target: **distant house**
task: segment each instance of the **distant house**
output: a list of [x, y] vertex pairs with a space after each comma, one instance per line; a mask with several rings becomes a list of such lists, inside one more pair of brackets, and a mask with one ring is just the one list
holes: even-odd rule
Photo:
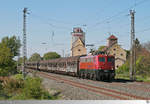
[[116, 69], [120, 66], [124, 64], [126, 60], [126, 51], [122, 48], [121, 47], [118, 43], [118, 38], [117, 38], [113, 35], [111, 35], [107, 40], [107, 46], [104, 47], [101, 51], [102, 51], [108, 54], [109, 55], [114, 55], [115, 57], [115, 67]]

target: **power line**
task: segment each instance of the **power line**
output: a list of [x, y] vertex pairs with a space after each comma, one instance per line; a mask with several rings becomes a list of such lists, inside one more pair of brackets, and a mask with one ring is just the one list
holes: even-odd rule
[[54, 23], [54, 21], [58, 23], [62, 23], [66, 25], [67, 24], [74, 24], [72, 23], [65, 23], [65, 22], [53, 19], [48, 19], [50, 18], [47, 19], [40, 16], [36, 15], [32, 13], [31, 12], [31, 16], [36, 18], [43, 23], [48, 25], [52, 27], [52, 28], [56, 28], [63, 29], [71, 30], [72, 29], [65, 26], [59, 26], [61, 25], [58, 26], [50, 22], [51, 21], [53, 21]]
[[[104, 6], [103, 7], [99, 12], [98, 10], [97, 14], [101, 14], [100, 13], [102, 14], [104, 10], [108, 7], [110, 7], [108, 6], [114, 2], [114, 0], [113, 0], [110, 2], [106, 4], [108, 5]], [[97, 17], [99, 17], [98, 15]], [[97, 20], [99, 20], [98, 18]]]
[[[118, 13], [118, 15], [116, 14], [116, 15], [114, 15], [114, 17], [112, 16], [112, 17], [110, 17], [110, 21], [108, 17], [108, 18], [102, 21], [102, 20], [100, 24], [102, 24], [103, 23], [104, 24], [104, 23], [107, 23], [109, 21], [109, 24], [110, 22], [113, 22], [117, 20], [118, 21], [118, 18], [121, 18], [122, 16], [119, 17], [118, 15], [119, 15], [119, 13], [121, 13], [120, 15], [123, 14], [124, 11], [127, 10], [126, 8], [124, 11], [122, 11], [122, 13], [120, 12]], [[139, 6], [141, 4], [149, 0], [142, 0], [138, 2], [135, 1], [135, 4], [132, 6], [130, 8], [136, 7], [136, 6]], [[126, 23], [127, 24], [121, 25], [121, 26], [118, 26], [119, 28], [122, 28], [130, 24], [129, 23]], [[94, 27], [91, 27], [89, 30], [91, 32], [91, 29], [92, 31], [99, 30], [99, 28], [93, 30]], [[123, 15], [123, 17], [125, 17], [130, 15]], [[146, 19], [150, 19], [148, 18], [149, 16], [148, 17], [145, 17]], [[113, 19], [116, 16], [115, 20]], [[95, 25], [95, 27], [99, 24]], [[119, 19], [120, 21], [121, 19]], [[144, 19], [144, 20], [146, 20]], [[128, 8], [129, 9], [129, 8]], [[143, 20], [142, 20], [143, 21]], [[115, 22], [116, 23], [116, 22]], [[121, 23], [121, 22], [120, 22]]]
[[148, 28], [135, 32], [138, 33], [145, 32], [150, 30], [150, 28]]
[[67, 25], [65, 24], [69, 25], [73, 25], [74, 23], [64, 21], [60, 20], [57, 20], [53, 18], [51, 18], [47, 17], [49, 18], [45, 18], [36, 14], [32, 12], [32, 16], [37, 17], [43, 20], [51, 21], [64, 24]]
[[[150, 18], [150, 16], [145, 16], [145, 17], [138, 19], [138, 23], [141, 23], [145, 25], [145, 21], [149, 20]], [[137, 25], [138, 25], [138, 24], [137, 23]]]
[[113, 15], [109, 17], [108, 17], [102, 21], [98, 22], [94, 25], [91, 27], [96, 27], [96, 26], [105, 22], [106, 21], [108, 21], [116, 17], [117, 17], [122, 14], [128, 10], [132, 9], [133, 7], [138, 6], [143, 3], [149, 0], [143, 0], [141, 1], [137, 3], [136, 2], [136, 6], [135, 4], [130, 7], [119, 12], [114, 15]]

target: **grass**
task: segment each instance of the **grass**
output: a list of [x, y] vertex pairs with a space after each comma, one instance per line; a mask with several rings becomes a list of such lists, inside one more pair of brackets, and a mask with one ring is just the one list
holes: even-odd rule
[[[137, 75], [136, 76], [136, 81], [145, 82], [150, 82], [150, 77], [144, 77]], [[129, 74], [125, 73], [126, 74], [116, 74], [116, 77], [114, 78], [119, 79], [123, 79], [130, 80], [130, 78]]]

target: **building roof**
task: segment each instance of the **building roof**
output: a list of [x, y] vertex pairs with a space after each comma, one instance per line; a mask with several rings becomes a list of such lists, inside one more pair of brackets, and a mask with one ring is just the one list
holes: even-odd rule
[[82, 38], [78, 38], [73, 44], [72, 48], [71, 49], [71, 50], [76, 47], [80, 45], [82, 44], [77, 44], [79, 45], [75, 46], [73, 45], [78, 41], [79, 41], [83, 44], [81, 45], [85, 46], [84, 42], [80, 39]]
[[111, 39], [116, 40], [119, 39], [113, 35], [112, 35], [107, 39], [109, 40], [113, 40]]
[[[74, 45], [77, 41], [81, 41], [81, 42], [84, 46], [85, 44], [79, 36], [78, 38], [75, 42], [71, 43]], [[73, 46], [72, 45], [72, 47], [73, 47]]]
[[77, 28], [73, 28], [73, 32], [76, 33], [83, 33], [83, 30], [79, 27], [75, 27]]

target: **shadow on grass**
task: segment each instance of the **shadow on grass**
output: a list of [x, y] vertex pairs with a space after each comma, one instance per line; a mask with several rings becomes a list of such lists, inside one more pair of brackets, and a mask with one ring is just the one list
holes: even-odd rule
[[135, 81], [131, 80], [120, 78], [116, 78], [118, 79], [110, 80], [104, 80], [104, 82], [113, 83], [113, 82], [122, 83], [133, 82]]

